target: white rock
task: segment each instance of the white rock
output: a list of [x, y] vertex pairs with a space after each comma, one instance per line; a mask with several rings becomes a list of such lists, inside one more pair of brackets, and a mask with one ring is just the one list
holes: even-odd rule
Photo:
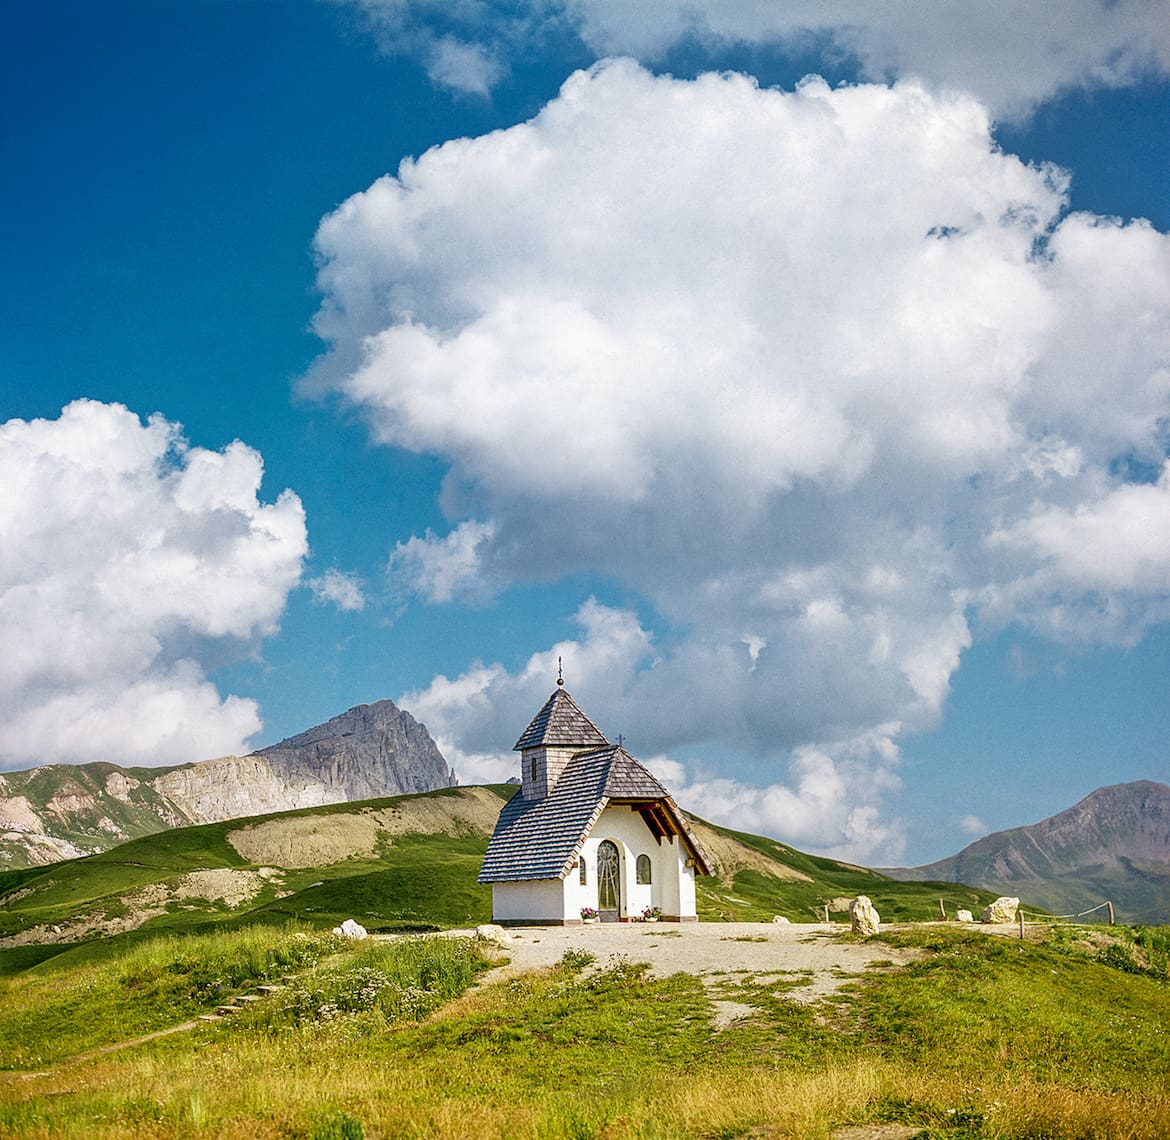
[[790, 925], [790, 921], [787, 917], [776, 915], [772, 920], [772, 924], [786, 925]]
[[365, 939], [368, 935], [367, 930], [353, 919], [347, 919], [340, 926], [333, 929], [332, 933], [339, 936], [355, 940], [360, 940]]
[[974, 921], [974, 917], [971, 910], [961, 909], [957, 911], [956, 917], [957, 921], [969, 923]]
[[870, 899], [863, 895], [857, 897], [850, 902], [849, 907], [852, 932], [867, 935], [877, 934], [879, 928], [880, 918]]
[[981, 917], [981, 922], [991, 924], [1010, 923], [1015, 921], [1020, 901], [1018, 897], [1001, 896], [985, 908]]
[[511, 944], [515, 940], [498, 924], [483, 924], [476, 927], [476, 935], [483, 939], [493, 941], [503, 945]]

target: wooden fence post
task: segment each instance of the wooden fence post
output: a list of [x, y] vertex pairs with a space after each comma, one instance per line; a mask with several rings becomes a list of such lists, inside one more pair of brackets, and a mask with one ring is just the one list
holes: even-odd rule
[[938, 901], [939, 903], [940, 914], [942, 919], [946, 920], [947, 916], [944, 903], [944, 901], [941, 897]]
[[1112, 902], [1107, 902], [1109, 924], [1111, 925], [1115, 924], [1114, 908]]
[[1019, 933], [1019, 938], [1024, 940], [1024, 923], [1025, 923], [1023, 911], [1021, 909], [1018, 913]]

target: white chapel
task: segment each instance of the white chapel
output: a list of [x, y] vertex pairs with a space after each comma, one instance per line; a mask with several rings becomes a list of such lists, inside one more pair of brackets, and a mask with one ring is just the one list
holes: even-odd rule
[[557, 687], [514, 746], [521, 755], [521, 788], [501, 811], [478, 880], [493, 887], [493, 921], [506, 925], [570, 925], [582, 922], [583, 913], [597, 912], [602, 921], [629, 921], [657, 911], [663, 921], [696, 921], [695, 876], [712, 874], [710, 862], [671, 796], [647, 769], [619, 745], [611, 745], [557, 680]]

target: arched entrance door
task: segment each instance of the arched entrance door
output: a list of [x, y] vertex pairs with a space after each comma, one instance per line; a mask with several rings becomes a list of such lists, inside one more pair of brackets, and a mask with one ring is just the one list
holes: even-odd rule
[[599, 899], [598, 906], [601, 921], [619, 921], [621, 905], [620, 894], [620, 855], [617, 847], [612, 841], [606, 840], [599, 845], [597, 858], [598, 894]]

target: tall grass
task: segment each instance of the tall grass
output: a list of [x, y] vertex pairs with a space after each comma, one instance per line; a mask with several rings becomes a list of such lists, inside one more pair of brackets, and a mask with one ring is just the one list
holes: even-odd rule
[[15, 977], [0, 979], [0, 1069], [24, 1069], [46, 1064], [175, 1023], [212, 1008], [242, 989], [309, 966], [341, 948], [342, 941], [331, 935], [292, 928], [253, 927], [201, 936], [164, 936], [136, 945], [121, 958], [65, 969], [48, 962]]
[[378, 1032], [391, 1023], [422, 1018], [466, 990], [485, 963], [477, 944], [465, 939], [430, 937], [400, 940], [391, 944], [373, 943], [354, 948], [339, 961], [294, 982], [276, 998], [251, 1011], [240, 1023], [252, 1029], [264, 1029], [273, 1032], [331, 1021], [345, 1015], [367, 1014], [364, 1025], [350, 1020], [349, 1033]]

